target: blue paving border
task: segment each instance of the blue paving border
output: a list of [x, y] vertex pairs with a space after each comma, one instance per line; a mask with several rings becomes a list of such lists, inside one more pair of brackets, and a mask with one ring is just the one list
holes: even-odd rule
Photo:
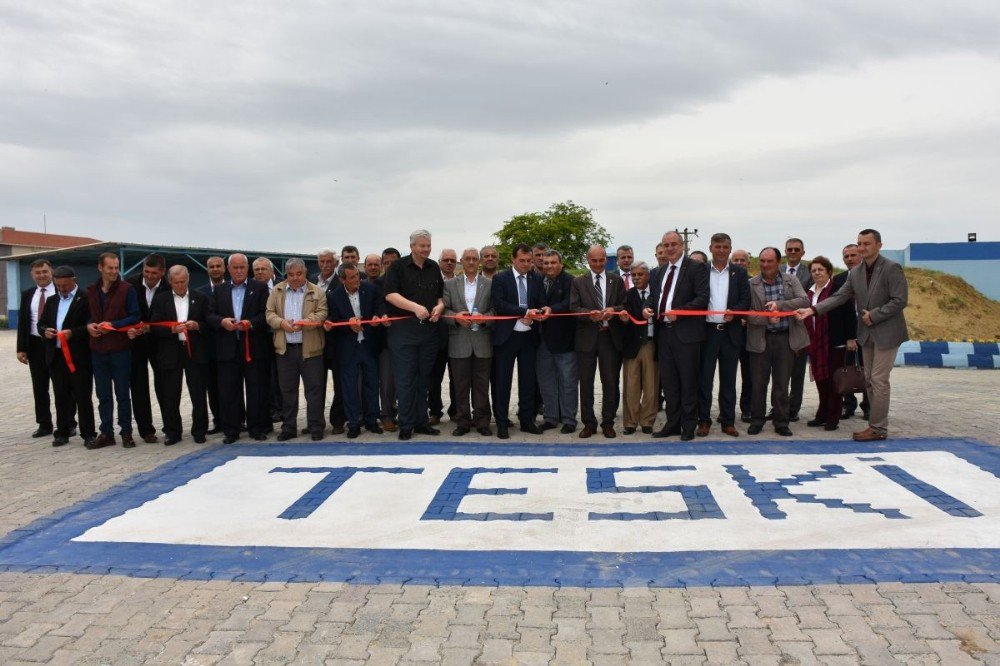
[[590, 446], [567, 445], [430, 443], [353, 445], [327, 443], [217, 446], [183, 456], [0, 538], [0, 571], [49, 572], [254, 581], [343, 581], [359, 583], [592, 586], [596, 587], [805, 584], [897, 582], [1000, 582], [1000, 549], [892, 549], [647, 552], [620, 553], [552, 551], [473, 551], [192, 546], [167, 544], [71, 542], [72, 538], [191, 480], [238, 456], [330, 455], [409, 455], [605, 456], [845, 453], [874, 454], [895, 451], [946, 450], [1000, 478], [1000, 448], [968, 439], [914, 439], [869, 443], [845, 441], [779, 442], [766, 441], [614, 444]]

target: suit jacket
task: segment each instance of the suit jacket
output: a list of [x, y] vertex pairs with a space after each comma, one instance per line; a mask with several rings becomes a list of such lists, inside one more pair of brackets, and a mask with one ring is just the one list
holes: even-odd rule
[[[794, 276], [798, 278], [800, 283], [804, 290], [808, 290], [812, 286], [813, 282], [807, 261], [803, 259], [797, 267]], [[782, 273], [787, 273], [787, 264], [783, 263], [779, 267], [779, 271]]]
[[[708, 269], [706, 265], [684, 256], [681, 260], [679, 272], [675, 277], [674, 295], [671, 310], [704, 310], [708, 307], [710, 292]], [[679, 340], [684, 343], [701, 342], [705, 336], [705, 316], [679, 316], [672, 326]], [[645, 305], [655, 312], [659, 312], [664, 267], [660, 267], [656, 270], [655, 281], [651, 278], [650, 287], [651, 291]], [[664, 326], [663, 319], [656, 321], [655, 334], [658, 338]]]
[[[623, 357], [629, 359], [636, 358], [641, 347], [647, 338], [649, 329], [647, 324], [640, 325], [630, 321], [623, 323], [624, 333], [623, 331], [622, 349]], [[645, 306], [645, 302], [642, 298], [637, 287], [633, 287], [626, 292], [625, 303], [625, 310], [633, 317], [637, 319], [643, 319], [642, 311]]]
[[[573, 279], [571, 287], [570, 312], [582, 313], [609, 307], [620, 310], [625, 306], [625, 291], [624, 282], [620, 276], [605, 272], [605, 302], [603, 308], [598, 299], [599, 297], [592, 279], [589, 269], [586, 273]], [[597, 348], [598, 335], [608, 334], [617, 350], [621, 351], [624, 326], [616, 316], [608, 321], [608, 333], [600, 333], [601, 322], [593, 322], [587, 317], [576, 317], [575, 350], [579, 352], [594, 352]]]
[[[216, 331], [212, 326], [208, 325], [206, 320], [206, 325], [202, 327], [201, 336], [203, 342], [204, 358], [206, 362], [215, 360], [216, 354]], [[205, 284], [195, 290], [206, 297], [206, 305], [212, 300], [213, 295], [213, 291], [210, 284]]]
[[[281, 327], [284, 316], [285, 301], [287, 294], [287, 281], [282, 281], [275, 285], [268, 297], [265, 315], [268, 325], [273, 331], [272, 336], [275, 353], [283, 357], [287, 350], [286, 333]], [[311, 282], [305, 281], [301, 319], [316, 322], [324, 322], [328, 317], [328, 301], [324, 291]], [[302, 358], [306, 359], [324, 355], [325, 331], [320, 327], [307, 327], [302, 330]]]
[[[141, 273], [125, 280], [135, 289], [139, 308], [140, 322], [150, 322], [151, 305], [146, 300], [146, 288]], [[132, 342], [133, 355], [145, 353], [148, 357], [155, 357], [157, 339], [148, 335], [143, 335], [135, 338]], [[157, 295], [165, 292], [170, 293], [171, 289], [165, 277], [160, 280], [154, 291], [154, 301]]]
[[[795, 310], [809, 305], [809, 299], [798, 280], [793, 276], [780, 272], [777, 277], [783, 282], [784, 298], [777, 301], [779, 311]], [[760, 353], [765, 350], [766, 343], [765, 338], [767, 325], [771, 320], [764, 316], [749, 316], [747, 320], [747, 334], [746, 349], [750, 352]], [[789, 345], [794, 352], [808, 347], [809, 339], [804, 323], [793, 317], [789, 317]], [[757, 311], [764, 310], [765, 303], [769, 300], [765, 297], [763, 278], [760, 274], [750, 279], [751, 309]]]
[[[356, 316], [352, 307], [345, 287], [342, 284], [329, 292], [327, 298], [328, 320], [336, 322], [347, 321]], [[362, 281], [358, 290], [361, 319], [369, 319], [380, 314], [380, 293], [377, 287], [368, 282]], [[357, 334], [348, 327], [336, 327], [329, 332], [333, 334], [334, 344], [338, 346], [337, 355], [343, 359], [350, 358], [358, 345]], [[380, 351], [381, 339], [374, 333], [384, 327], [366, 326], [361, 327], [365, 337], [360, 344], [363, 350], [377, 358]]]
[[[71, 331], [69, 346], [78, 373], [83, 368], [89, 368], [91, 357], [89, 343], [90, 337], [86, 327], [90, 319], [90, 312], [87, 291], [79, 286], [63, 322], [62, 329]], [[57, 294], [48, 298], [38, 325], [38, 330], [45, 340], [45, 354], [46, 362], [51, 365], [57, 354], [61, 355], [62, 351], [56, 347], [56, 339], [49, 340], [44, 338], [44, 331], [48, 328], [57, 328], [58, 305], [60, 298]]]
[[870, 286], [866, 279], [866, 265], [864, 261], [849, 272], [849, 276], [840, 289], [816, 307], [816, 312], [821, 315], [847, 303], [853, 298], [859, 315], [868, 309], [872, 322], [871, 326], [866, 325], [860, 315], [857, 320], [857, 340], [860, 345], [865, 345], [870, 337], [878, 349], [892, 349], [909, 339], [903, 311], [908, 301], [908, 287], [902, 266], [880, 255], [875, 260]]
[[[541, 337], [550, 353], [566, 353], [575, 351], [576, 321], [571, 317], [555, 317], [539, 323]], [[543, 278], [543, 307], [547, 306], [551, 308], [553, 314], [570, 312], [570, 299], [573, 276], [564, 270], [552, 281], [549, 291], [545, 291]]]
[[[828, 334], [830, 346], [834, 348], [844, 346], [848, 340], [857, 338], [857, 318], [853, 301], [835, 308], [827, 313]], [[847, 271], [833, 277], [831, 281], [831, 296], [843, 286], [849, 275]], [[810, 288], [815, 288], [813, 284]], [[809, 323], [807, 320], [807, 328]]]
[[[461, 325], [455, 319], [444, 319], [444, 325], [449, 335], [448, 350], [449, 357], [460, 358], [468, 358], [474, 353], [477, 358], [492, 357], [492, 343], [491, 328], [496, 322], [481, 322], [477, 332]], [[444, 314], [451, 315], [468, 311], [465, 296], [465, 278], [464, 274], [445, 281], [443, 299], [445, 306]], [[477, 278], [474, 305], [480, 315], [494, 315], [491, 296], [491, 280], [480, 275]]]
[[[19, 309], [16, 346], [16, 352], [27, 352], [28, 350], [31, 322], [31, 303], [34, 296], [38, 289], [36, 285], [22, 291]], [[47, 287], [50, 299], [56, 292], [54, 282]]]
[[[528, 308], [520, 308], [517, 285], [512, 269], [508, 268], [498, 272], [491, 282], [491, 295], [492, 303], [495, 314], [505, 316], [515, 315], [523, 316], [527, 309], [539, 309], [543, 307], [543, 289], [542, 280], [533, 270], [528, 272], [526, 276], [526, 283], [528, 302]], [[502, 320], [496, 322], [493, 328], [493, 346], [501, 346], [510, 338], [517, 320]], [[536, 338], [537, 345], [538, 322], [531, 326], [531, 332]]]
[[[251, 327], [249, 334], [252, 357], [254, 361], [271, 359], [274, 352], [271, 331], [265, 319], [266, 304], [269, 293], [267, 284], [248, 278], [241, 319], [250, 321]], [[216, 343], [216, 358], [220, 361], [230, 361], [243, 356], [244, 350], [243, 336], [248, 332], [236, 331], [227, 331], [221, 327], [221, 319], [234, 317], [232, 302], [232, 282], [227, 282], [217, 287], [209, 301], [208, 323], [212, 327]]]
[[[749, 310], [751, 301], [750, 294], [749, 278], [746, 269], [740, 266], [729, 264], [729, 283], [726, 310]], [[745, 343], [745, 327], [740, 323], [741, 317], [735, 317], [726, 328], [733, 344], [738, 347], [742, 347]], [[713, 270], [710, 266], [709, 273]]]
[[[202, 331], [208, 329], [207, 319], [210, 300], [202, 292], [188, 288], [189, 301], [187, 321], [196, 321], [199, 325], [199, 331], [186, 331], [190, 342], [191, 358], [200, 363], [207, 361], [206, 341]], [[161, 368], [177, 368], [182, 362], [181, 355], [187, 352], [176, 342], [180, 339], [167, 327], [150, 327], [157, 343], [155, 353]], [[150, 322], [165, 321], [177, 321], [177, 314], [172, 290], [155, 294], [150, 311]]]

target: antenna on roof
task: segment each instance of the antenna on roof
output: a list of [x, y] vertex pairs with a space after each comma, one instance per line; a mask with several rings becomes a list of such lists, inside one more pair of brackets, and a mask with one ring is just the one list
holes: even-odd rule
[[47, 217], [44, 213], [43, 216], [43, 232], [47, 234]]

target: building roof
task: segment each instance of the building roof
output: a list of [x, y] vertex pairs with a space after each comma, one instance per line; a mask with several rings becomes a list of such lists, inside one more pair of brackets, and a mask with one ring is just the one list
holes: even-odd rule
[[5, 226], [0, 229], [0, 243], [15, 246], [51, 248], [62, 248], [90, 244], [100, 242], [96, 239], [87, 237], [17, 230], [13, 227]]

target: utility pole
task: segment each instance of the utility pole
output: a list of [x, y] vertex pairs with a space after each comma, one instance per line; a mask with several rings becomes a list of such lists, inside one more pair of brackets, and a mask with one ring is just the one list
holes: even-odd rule
[[689, 238], [696, 238], [698, 235], [698, 229], [688, 229], [686, 226], [683, 231], [675, 228], [675, 232], [679, 234], [684, 240], [685, 250], [685, 254], [687, 254], [689, 250]]

